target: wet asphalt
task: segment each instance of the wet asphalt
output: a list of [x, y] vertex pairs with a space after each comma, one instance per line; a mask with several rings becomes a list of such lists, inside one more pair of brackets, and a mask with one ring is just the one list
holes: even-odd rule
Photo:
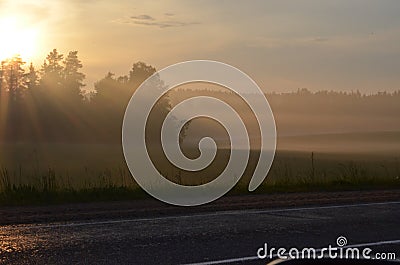
[[[333, 206], [322, 206], [264, 209], [257, 209], [192, 213], [158, 217], [134, 218], [121, 219], [116, 217], [108, 218], [106, 213], [100, 218], [92, 220], [0, 226], [0, 259], [2, 264], [179, 264], [217, 262], [228, 262], [229, 258], [234, 260], [230, 264], [266, 264], [267, 260], [252, 258], [246, 260], [246, 257], [256, 257], [258, 249], [266, 243], [271, 247], [310, 247], [321, 248], [329, 245], [336, 246], [336, 239], [340, 236], [346, 237], [348, 245], [375, 242], [400, 240], [400, 202], [380, 203], [348, 204]], [[375, 252], [393, 252], [400, 259], [400, 242], [369, 247]]]

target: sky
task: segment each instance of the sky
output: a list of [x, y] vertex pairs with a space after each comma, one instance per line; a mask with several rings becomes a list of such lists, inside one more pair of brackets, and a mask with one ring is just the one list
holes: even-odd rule
[[87, 76], [87, 88], [93, 88], [93, 82], [100, 79], [109, 71], [121, 75], [127, 73], [135, 61], [143, 61], [160, 69], [178, 62], [196, 59], [209, 59], [228, 63], [246, 72], [267, 92], [275, 91], [280, 92], [293, 91], [304, 87], [314, 91], [321, 90], [360, 91], [366, 93], [386, 90], [391, 91], [400, 89], [400, 0], [347, 0], [325, 1], [321, 0], [231, 1], [191, 0], [186, 1], [86, 0], [0, 0], [0, 18], [15, 18], [18, 23], [18, 32], [12, 36], [25, 44], [16, 45], [11, 39], [0, 35], [0, 51], [6, 47], [17, 47], [27, 51], [24, 60], [39, 66], [48, 52], [55, 48], [64, 54], [72, 50], [78, 50]]

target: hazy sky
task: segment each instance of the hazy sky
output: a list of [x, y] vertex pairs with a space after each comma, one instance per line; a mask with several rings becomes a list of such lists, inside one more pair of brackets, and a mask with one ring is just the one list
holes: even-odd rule
[[[194, 59], [210, 59], [229, 63], [245, 71], [266, 91], [291, 91], [303, 86], [315, 90], [329, 89], [336, 90], [359, 90], [365, 92], [400, 89], [400, 0], [357, 0], [323, 1], [319, 0], [231, 1], [196, 0], [191, 1], [79, 0], [19, 1], [13, 0], [0, 0], [0, 17], [14, 17], [20, 20], [20, 28], [29, 27], [37, 31], [35, 54], [32, 59], [36, 64], [41, 64], [44, 57], [54, 47], [65, 53], [70, 50], [78, 50], [85, 66], [84, 70], [88, 77], [88, 87], [93, 87], [91, 83], [111, 71], [118, 75], [127, 73], [133, 62], [140, 60], [153, 65], [158, 69], [182, 61]], [[1, 35], [0, 42], [5, 41]]]

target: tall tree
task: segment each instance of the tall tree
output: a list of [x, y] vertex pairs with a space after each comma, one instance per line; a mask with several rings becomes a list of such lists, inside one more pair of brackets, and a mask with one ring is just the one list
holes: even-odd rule
[[1, 61], [0, 68], [0, 98], [3, 90], [4, 84], [3, 86], [4, 80], [4, 73], [5, 65], [5, 61]]
[[0, 118], [3, 131], [1, 134], [15, 139], [18, 139], [25, 124], [23, 118], [24, 111], [23, 108], [24, 104], [23, 100], [26, 91], [25, 72], [22, 66], [25, 64], [19, 55], [17, 55], [2, 62], [1, 67], [1, 74], [2, 80], [1, 84], [2, 88], [1, 95], [1, 116], [6, 115]]
[[22, 68], [25, 63], [19, 55], [18, 55], [6, 60], [2, 64], [2, 89], [8, 92], [9, 98], [13, 102], [20, 101], [24, 94], [26, 88], [25, 75], [25, 70]]
[[26, 85], [29, 90], [31, 90], [37, 87], [39, 82], [39, 76], [32, 62], [31, 64], [30, 62], [29, 71], [26, 75]]
[[0, 141], [2, 141], [4, 137], [7, 119], [8, 99], [8, 95], [5, 88], [4, 75], [5, 65], [5, 61], [2, 61], [0, 65]]
[[143, 81], [156, 72], [156, 69], [152, 66], [140, 61], [133, 64], [132, 68], [129, 73], [129, 82], [134, 84], [135, 86], [134, 85], [135, 88], [139, 86]]
[[42, 83], [46, 86], [54, 86], [58, 87], [61, 86], [63, 78], [63, 71], [64, 67], [62, 65], [62, 61], [64, 56], [57, 51], [57, 49], [53, 49], [47, 56], [42, 66], [41, 73], [42, 73], [42, 77], [41, 79]]
[[78, 57], [78, 51], [70, 51], [63, 63], [64, 65], [63, 75], [64, 79], [64, 86], [68, 95], [75, 99], [82, 99], [82, 89], [85, 85], [83, 82], [85, 78], [85, 74], [79, 71], [83, 66], [81, 62]]
[[121, 101], [124, 96], [123, 96], [126, 92], [123, 84], [119, 82], [116, 77], [115, 79], [115, 74], [109, 71], [105, 76], [105, 77], [98, 81], [94, 84], [95, 92], [90, 101], [99, 108], [105, 111], [110, 111], [107, 109], [112, 109], [116, 106], [121, 106]]

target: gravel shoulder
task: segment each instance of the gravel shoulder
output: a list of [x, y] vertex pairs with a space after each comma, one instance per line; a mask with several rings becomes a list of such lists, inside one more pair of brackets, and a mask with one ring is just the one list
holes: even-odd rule
[[400, 189], [394, 189], [392, 190], [350, 191], [330, 192], [279, 193], [273, 194], [246, 195], [238, 196], [226, 196], [214, 202], [202, 206], [192, 207], [180, 207], [168, 205], [151, 198], [141, 200], [109, 202], [84, 203], [42, 206], [30, 206], [0, 207], [0, 225], [26, 224], [33, 223], [68, 222], [74, 221], [122, 219], [149, 217], [160, 217], [164, 216], [193, 214], [205, 212], [211, 212], [248, 209], [262, 209], [292, 207], [299, 207], [319, 205], [328, 205], [396, 201], [400, 201]]

